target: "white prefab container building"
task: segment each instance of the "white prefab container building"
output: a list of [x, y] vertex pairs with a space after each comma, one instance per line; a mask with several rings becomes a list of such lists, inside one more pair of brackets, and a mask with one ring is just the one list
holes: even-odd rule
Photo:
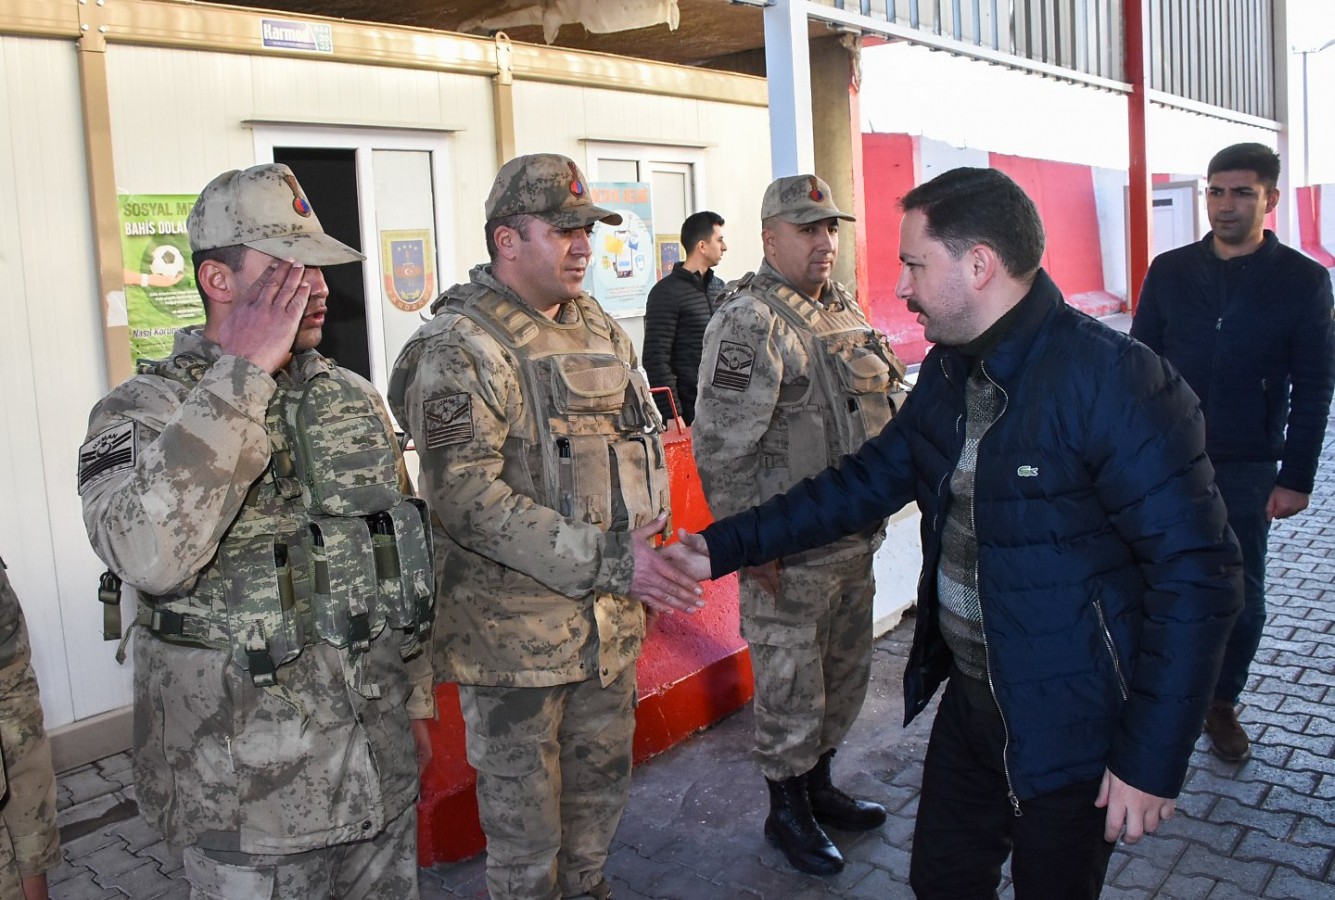
[[[483, 203], [499, 162], [521, 152], [555, 151], [576, 159], [591, 181], [646, 181], [653, 186], [655, 231], [671, 235], [687, 212], [709, 207], [728, 218], [730, 253], [723, 275], [736, 278], [760, 260], [758, 205], [770, 175], [766, 86], [755, 77], [457, 35], [158, 0], [0, 0], [0, 288], [4, 326], [0, 331], [0, 411], [5, 423], [0, 459], [0, 548], [28, 617], [48, 726], [55, 732], [58, 767], [128, 746], [131, 672], [114, 661], [114, 644], [104, 642], [97, 588], [102, 567], [87, 545], [76, 483], [77, 457], [90, 407], [131, 369], [117, 195], [193, 195], [218, 172], [273, 160], [292, 161], [308, 193], [334, 199], [314, 202], [322, 218], [351, 222], [368, 259], [358, 279], [364, 309], [354, 310], [351, 345], [361, 344], [367, 374], [383, 390], [388, 366], [421, 317], [388, 301], [381, 245], [385, 233], [406, 230], [429, 235], [438, 288], [465, 279], [471, 265], [485, 260]], [[623, 323], [638, 337], [639, 317], [630, 309]]]

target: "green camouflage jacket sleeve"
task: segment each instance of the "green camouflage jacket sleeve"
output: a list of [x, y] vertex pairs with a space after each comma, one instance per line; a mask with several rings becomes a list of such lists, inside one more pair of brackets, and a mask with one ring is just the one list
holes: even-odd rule
[[277, 384], [269, 374], [241, 357], [223, 356], [215, 360], [193, 389], [154, 375], [139, 375], [113, 389], [91, 412], [86, 441], [80, 451], [80, 487], [86, 531], [97, 555], [127, 582], [151, 595], [189, 588], [216, 551], [220, 541], [240, 510], [250, 485], [265, 471], [270, 455], [264, 418]]

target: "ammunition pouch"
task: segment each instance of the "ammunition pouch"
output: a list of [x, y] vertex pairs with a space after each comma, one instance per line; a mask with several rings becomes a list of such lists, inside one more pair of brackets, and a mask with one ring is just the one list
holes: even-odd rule
[[451, 309], [470, 318], [514, 354], [526, 397], [531, 403], [530, 422], [521, 438], [507, 441], [504, 451], [511, 482], [531, 489], [533, 499], [571, 519], [592, 524], [605, 531], [634, 529], [652, 521], [670, 506], [666, 460], [658, 435], [663, 426], [645, 378], [617, 355], [606, 315], [590, 298], [576, 299], [585, 328], [564, 330], [539, 328], [513, 300], [491, 291], [462, 297]]
[[[397, 448], [392, 434], [364, 391], [313, 353], [302, 364], [309, 370], [299, 386], [278, 389], [266, 416], [271, 454], [270, 466], [250, 490], [215, 559], [188, 593], [148, 598], [138, 620], [162, 641], [230, 651], [233, 660], [261, 688], [277, 684], [277, 669], [295, 659], [310, 644], [321, 641], [344, 651], [355, 660], [387, 626], [414, 636], [430, 621], [432, 609], [432, 562], [424, 503], [399, 492]], [[204, 371], [187, 357], [162, 362], [157, 372], [192, 387]], [[352, 686], [373, 697], [376, 686], [357, 683]]]

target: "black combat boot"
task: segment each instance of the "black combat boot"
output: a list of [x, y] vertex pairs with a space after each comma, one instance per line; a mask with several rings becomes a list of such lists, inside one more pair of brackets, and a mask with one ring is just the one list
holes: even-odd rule
[[886, 811], [880, 804], [856, 799], [835, 787], [831, 779], [831, 761], [836, 751], [832, 749], [821, 756], [815, 766], [806, 776], [811, 808], [815, 819], [823, 825], [845, 830], [858, 831], [870, 830], [882, 826], [886, 820]]
[[792, 865], [800, 871], [817, 875], [835, 875], [844, 868], [844, 859], [813, 817], [807, 790], [806, 777], [799, 775], [781, 781], [767, 780], [770, 794], [771, 810], [764, 827], [766, 838], [781, 850]]

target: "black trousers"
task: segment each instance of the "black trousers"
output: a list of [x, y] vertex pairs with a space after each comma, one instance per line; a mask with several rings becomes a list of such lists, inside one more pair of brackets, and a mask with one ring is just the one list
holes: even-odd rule
[[1016, 900], [1092, 900], [1100, 894], [1114, 844], [1103, 840], [1105, 811], [1094, 806], [1100, 784], [1098, 780], [1083, 782], [1020, 803], [1022, 815], [1017, 816], [1009, 799], [1003, 760], [1005, 733], [1001, 717], [987, 684], [954, 672], [948, 682], [932, 730], [926, 757], [911, 859], [910, 883], [919, 900], [992, 900], [996, 897], [1003, 864], [1009, 854]]

